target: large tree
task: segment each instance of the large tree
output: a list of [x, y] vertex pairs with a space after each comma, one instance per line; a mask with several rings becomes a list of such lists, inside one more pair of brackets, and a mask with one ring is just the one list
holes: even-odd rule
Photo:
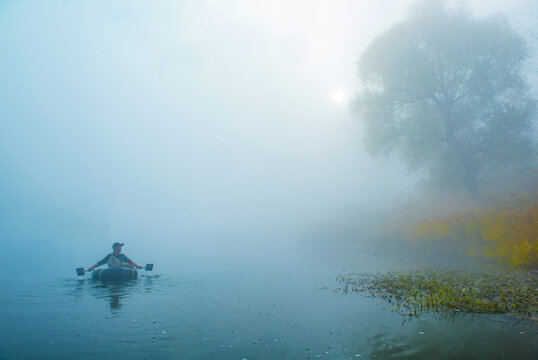
[[465, 189], [474, 196], [479, 196], [481, 179], [496, 171], [505, 171], [529, 161], [533, 156], [531, 121], [536, 102], [529, 95], [529, 87], [524, 75], [524, 66], [529, 53], [525, 41], [501, 16], [478, 20], [462, 9], [447, 7], [444, 2], [431, 1], [418, 4], [407, 20], [394, 26], [374, 40], [359, 58], [358, 66], [362, 87], [354, 102], [354, 107], [365, 125], [364, 142], [373, 155], [399, 154], [411, 169], [425, 169], [438, 184]]

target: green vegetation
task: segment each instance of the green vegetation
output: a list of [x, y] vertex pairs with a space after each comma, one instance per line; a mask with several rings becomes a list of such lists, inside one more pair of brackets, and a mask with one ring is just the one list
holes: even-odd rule
[[397, 311], [403, 315], [416, 316], [428, 312], [498, 313], [515, 313], [533, 318], [538, 311], [538, 275], [529, 272], [491, 273], [471, 273], [463, 271], [423, 271], [412, 273], [404, 273], [392, 272], [381, 274], [362, 273], [341, 275], [337, 277], [338, 286], [337, 291], [342, 293], [359, 292], [368, 296], [379, 297], [391, 304], [391, 309]]
[[526, 196], [520, 196], [512, 195], [512, 198], [499, 205], [486, 208], [477, 208], [469, 210], [450, 213], [439, 217], [432, 217], [416, 222], [407, 234], [408, 238], [422, 246], [427, 245], [439, 246], [443, 244], [453, 244], [461, 252], [470, 256], [489, 258], [517, 268], [538, 268], [538, 194], [531, 193]]

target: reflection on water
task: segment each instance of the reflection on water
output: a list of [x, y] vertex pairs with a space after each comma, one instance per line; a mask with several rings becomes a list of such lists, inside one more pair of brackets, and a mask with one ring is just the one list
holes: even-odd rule
[[373, 259], [368, 252], [360, 251], [345, 268], [341, 263], [297, 256], [271, 258], [272, 267], [266, 266], [261, 260], [217, 266], [210, 272], [198, 267], [187, 272], [178, 271], [159, 278], [140, 277], [137, 281], [117, 284], [78, 279], [19, 282], [0, 287], [0, 359], [16, 359], [65, 358], [65, 354], [73, 351], [81, 359], [107, 358], [154, 359], [404, 359], [487, 359], [504, 358], [535, 359], [538, 352], [537, 329], [535, 325], [504, 316], [469, 316], [447, 317], [428, 315], [405, 320], [382, 301], [354, 294], [342, 295], [332, 291], [336, 286], [335, 277], [344, 270], [354, 271], [378, 267], [386, 260], [380, 255]]
[[105, 282], [88, 279], [80, 279], [75, 281], [75, 285], [72, 289], [68, 286], [68, 294], [78, 299], [82, 298], [85, 294], [89, 294], [95, 298], [104, 300], [108, 303], [113, 314], [118, 314], [127, 299], [137, 293], [144, 292], [142, 293], [148, 294], [152, 292], [153, 288], [153, 278], [149, 277], [141, 276], [139, 280], [133, 280], [122, 282]]

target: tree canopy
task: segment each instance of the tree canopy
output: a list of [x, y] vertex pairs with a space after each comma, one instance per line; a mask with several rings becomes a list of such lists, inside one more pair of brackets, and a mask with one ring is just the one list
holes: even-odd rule
[[463, 188], [473, 195], [479, 194], [480, 182], [484, 176], [529, 162], [534, 157], [531, 130], [535, 101], [529, 96], [529, 87], [524, 75], [524, 64], [529, 55], [526, 41], [500, 16], [477, 20], [464, 10], [447, 7], [443, 2], [426, 2], [420, 4], [406, 21], [395, 25], [373, 41], [360, 57], [358, 67], [362, 87], [354, 102], [354, 108], [365, 125], [364, 140], [367, 149], [374, 155], [399, 154], [411, 170], [424, 168], [439, 185]]

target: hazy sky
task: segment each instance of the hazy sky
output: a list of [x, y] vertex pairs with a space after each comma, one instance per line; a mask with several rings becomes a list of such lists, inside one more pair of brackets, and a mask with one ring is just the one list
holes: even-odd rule
[[[202, 242], [250, 241], [292, 237], [294, 229], [347, 211], [364, 210], [411, 190], [415, 181], [395, 163], [370, 159], [362, 149], [359, 123], [350, 113], [347, 102], [358, 86], [355, 65], [361, 51], [381, 32], [406, 16], [414, 1], [112, 1], [16, 1], [0, 0], [0, 100], [0, 236], [7, 249], [21, 249], [21, 242], [42, 248], [82, 249], [78, 257], [103, 253], [114, 240], [136, 243], [139, 253], [156, 251], [143, 247], [144, 242], [185, 245]], [[514, 10], [514, 1], [469, 1], [470, 10], [481, 15]]]

